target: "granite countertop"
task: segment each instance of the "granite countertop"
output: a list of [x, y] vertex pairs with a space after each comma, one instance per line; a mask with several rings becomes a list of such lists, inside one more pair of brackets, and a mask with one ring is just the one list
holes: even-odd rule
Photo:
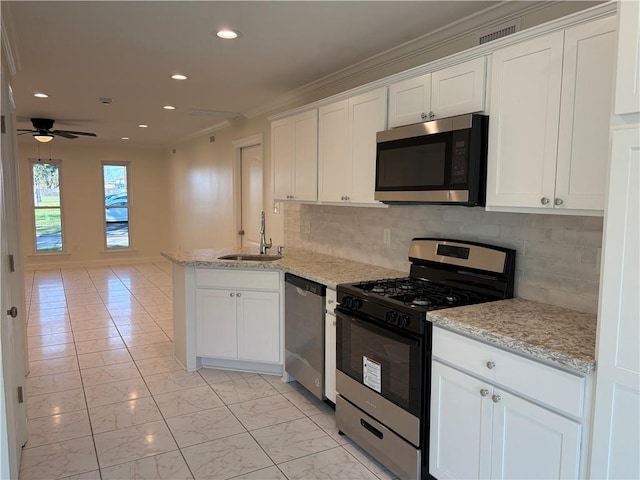
[[[596, 315], [585, 313], [519, 298], [439, 310], [428, 313], [428, 317], [434, 324], [496, 346], [519, 353], [558, 367], [588, 374], [595, 370]], [[276, 270], [294, 274], [323, 284], [334, 290], [338, 284], [385, 278], [395, 278], [407, 276], [408, 272], [393, 270], [287, 246], [283, 258], [273, 261], [249, 261], [219, 260], [219, 256], [234, 253], [259, 253], [254, 249], [239, 249], [227, 248], [195, 250], [183, 252], [161, 252], [164, 257], [179, 265], [209, 268], [232, 268]]]
[[283, 258], [272, 261], [253, 261], [221, 260], [217, 257], [233, 253], [258, 254], [258, 250], [249, 248], [243, 249], [231, 248], [209, 249], [196, 250], [181, 252], [161, 252], [164, 257], [179, 265], [212, 268], [232, 268], [276, 270], [301, 276], [325, 285], [334, 290], [338, 284], [385, 278], [395, 278], [407, 276], [408, 272], [399, 271], [349, 260], [333, 256], [291, 247], [285, 247]]
[[593, 373], [595, 367], [596, 315], [518, 298], [511, 299], [434, 311], [428, 313], [428, 317], [435, 325], [479, 339], [493, 345], [526, 355], [549, 364], [587, 374]]

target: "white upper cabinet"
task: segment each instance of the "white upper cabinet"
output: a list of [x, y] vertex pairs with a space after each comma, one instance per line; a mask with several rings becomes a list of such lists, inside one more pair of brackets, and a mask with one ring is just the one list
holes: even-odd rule
[[611, 110], [613, 55], [615, 39], [615, 22], [612, 16], [525, 41], [494, 52], [492, 62], [490, 131], [487, 174], [487, 209], [555, 213], [601, 213], [604, 207], [604, 191], [607, 165], [608, 125]]
[[438, 118], [447, 117], [484, 110], [486, 68], [485, 58], [482, 57], [431, 73], [392, 84], [389, 88], [389, 111], [388, 120], [389, 128], [432, 120]]
[[376, 133], [385, 129], [386, 109], [386, 88], [384, 87], [319, 108], [319, 198], [321, 202], [361, 204], [379, 204], [374, 198], [376, 146]]
[[318, 124], [317, 109], [307, 111], [272, 122], [271, 128], [272, 146], [273, 184], [274, 199], [281, 200], [317, 201], [317, 166]]
[[640, 21], [640, 3], [636, 1], [619, 1], [618, 6], [619, 32], [617, 70], [617, 76], [614, 113], [618, 115], [640, 112]]

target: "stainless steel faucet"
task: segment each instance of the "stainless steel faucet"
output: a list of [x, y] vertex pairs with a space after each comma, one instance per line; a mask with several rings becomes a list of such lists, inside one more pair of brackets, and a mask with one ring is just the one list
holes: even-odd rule
[[265, 232], [265, 212], [263, 211], [261, 212], [260, 235], [260, 254], [266, 254], [268, 249], [272, 247], [272, 241], [271, 237], [268, 244], [266, 241]]

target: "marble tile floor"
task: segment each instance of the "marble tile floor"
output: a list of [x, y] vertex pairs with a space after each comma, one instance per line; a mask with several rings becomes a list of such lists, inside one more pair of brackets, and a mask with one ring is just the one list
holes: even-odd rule
[[28, 342], [30, 369], [25, 385], [29, 438], [22, 455], [19, 480], [68, 479], [87, 480], [162, 479], [390, 479], [396, 477], [336, 430], [333, 410], [295, 383], [283, 383], [280, 377], [209, 369], [187, 374], [172, 355], [171, 264], [165, 262], [91, 268], [70, 268], [29, 271], [25, 275], [28, 316]]

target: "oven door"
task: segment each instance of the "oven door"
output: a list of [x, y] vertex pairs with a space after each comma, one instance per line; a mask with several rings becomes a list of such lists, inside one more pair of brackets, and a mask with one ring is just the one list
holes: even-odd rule
[[424, 358], [423, 339], [416, 335], [407, 335], [356, 317], [338, 308], [336, 312], [337, 323], [336, 340], [336, 367], [338, 371], [397, 406], [416, 417], [421, 418], [422, 398], [424, 391]]

